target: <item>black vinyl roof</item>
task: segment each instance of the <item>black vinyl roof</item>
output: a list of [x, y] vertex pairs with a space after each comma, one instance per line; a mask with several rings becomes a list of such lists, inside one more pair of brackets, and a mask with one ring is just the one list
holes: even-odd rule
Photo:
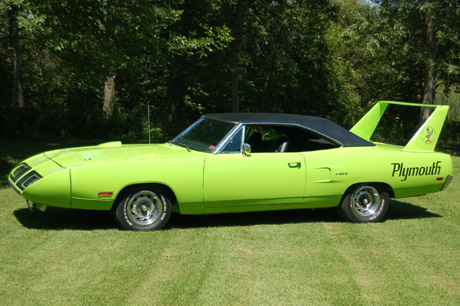
[[324, 136], [339, 143], [344, 147], [365, 146], [374, 146], [374, 144], [363, 139], [337, 124], [327, 119], [317, 117], [300, 115], [276, 113], [217, 113], [204, 115], [202, 117], [219, 120], [245, 124], [259, 124], [284, 125], [297, 126]]

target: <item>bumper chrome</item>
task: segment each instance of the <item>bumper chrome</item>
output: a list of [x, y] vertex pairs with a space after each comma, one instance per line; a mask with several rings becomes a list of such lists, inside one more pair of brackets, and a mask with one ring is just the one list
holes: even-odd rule
[[29, 210], [32, 211], [33, 211], [33, 203], [30, 203], [29, 200], [26, 199], [26, 203], [28, 207]]
[[445, 190], [449, 185], [451, 182], [453, 178], [453, 176], [449, 175], [446, 179], [446, 180], [442, 188], [441, 187], [441, 191]]

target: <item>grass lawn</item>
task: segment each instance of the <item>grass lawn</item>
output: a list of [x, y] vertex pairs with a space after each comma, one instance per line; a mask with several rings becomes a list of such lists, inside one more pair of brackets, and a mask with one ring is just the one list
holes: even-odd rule
[[[24, 200], [6, 185], [6, 175], [13, 165], [28, 156], [60, 144], [0, 144], [0, 305], [86, 305], [90, 304], [121, 305], [276, 305], [283, 304], [308, 305], [460, 305], [460, 180], [457, 176], [448, 189], [441, 193], [392, 201], [384, 222], [376, 224], [354, 224], [342, 222], [332, 209], [201, 216], [185, 216], [173, 215], [166, 230], [145, 233], [120, 231], [109, 213], [93, 211], [81, 211], [49, 208], [44, 212], [31, 212], [26, 208]], [[460, 174], [460, 157], [454, 157], [454, 175]]]

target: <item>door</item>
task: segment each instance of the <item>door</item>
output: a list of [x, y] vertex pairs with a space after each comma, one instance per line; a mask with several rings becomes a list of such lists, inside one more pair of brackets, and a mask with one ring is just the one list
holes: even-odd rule
[[299, 203], [304, 196], [305, 182], [305, 163], [302, 155], [298, 153], [252, 153], [248, 156], [240, 153], [213, 155], [205, 159], [204, 180], [204, 204], [205, 212], [245, 211], [246, 206], [246, 211], [255, 210], [248, 207], [259, 205], [266, 205]]

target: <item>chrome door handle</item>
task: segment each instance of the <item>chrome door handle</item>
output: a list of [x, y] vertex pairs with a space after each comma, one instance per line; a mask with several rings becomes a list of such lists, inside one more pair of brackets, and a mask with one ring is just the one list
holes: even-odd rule
[[288, 163], [289, 167], [292, 168], [296, 168], [300, 169], [301, 167], [301, 162], [292, 162]]

